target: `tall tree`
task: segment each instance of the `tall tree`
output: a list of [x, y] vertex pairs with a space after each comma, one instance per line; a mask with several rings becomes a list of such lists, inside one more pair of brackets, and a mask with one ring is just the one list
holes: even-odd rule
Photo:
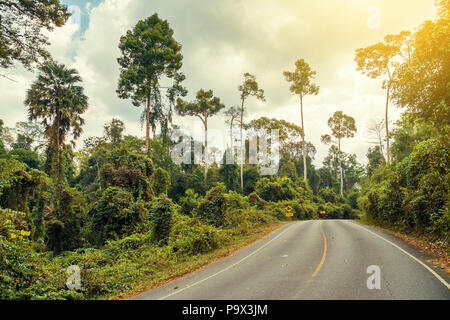
[[208, 158], [208, 119], [218, 113], [226, 106], [220, 102], [220, 98], [215, 97], [212, 90], [206, 91], [202, 89], [197, 92], [195, 101], [189, 102], [184, 101], [179, 97], [175, 108], [181, 116], [195, 116], [199, 118], [202, 122], [204, 126], [204, 145], [205, 151], [204, 150], [205, 169], [205, 183], [207, 180], [207, 174], [208, 166], [207, 162]]
[[240, 118], [240, 110], [238, 106], [234, 106], [232, 107], [231, 107], [227, 110], [224, 113], [227, 118], [226, 123], [230, 125], [230, 153], [231, 151], [233, 155], [234, 154], [234, 150], [233, 146], [234, 142], [233, 135], [234, 122]]
[[113, 118], [112, 120], [104, 125], [104, 129], [106, 137], [110, 142], [115, 144], [120, 142], [123, 138], [123, 133], [125, 129], [124, 122], [119, 119]]
[[397, 35], [387, 35], [384, 40], [384, 41], [368, 47], [357, 49], [355, 61], [357, 64], [357, 70], [371, 78], [375, 79], [383, 75], [387, 77], [387, 79], [383, 81], [383, 89], [386, 89], [385, 123], [386, 135], [386, 157], [388, 165], [391, 159], [390, 152], [389, 129], [389, 121], [388, 116], [389, 104], [394, 74], [398, 66], [399, 66], [398, 59], [401, 58], [407, 59], [410, 53], [410, 37], [411, 33], [407, 31], [403, 31]]
[[291, 83], [290, 91], [294, 94], [298, 95], [300, 100], [301, 114], [302, 142], [303, 155], [304, 169], [304, 177], [305, 183], [307, 180], [307, 156], [305, 138], [305, 130], [303, 112], [303, 98], [307, 95], [317, 95], [319, 92], [319, 87], [312, 82], [317, 72], [311, 70], [310, 66], [302, 59], [296, 60], [295, 66], [296, 68], [294, 72], [284, 72], [284, 75], [287, 81]]
[[[301, 139], [303, 131], [299, 126], [284, 120], [279, 120], [274, 118], [270, 119], [266, 117], [261, 117], [261, 118], [253, 120], [244, 126], [247, 129], [251, 129], [255, 131], [260, 138], [262, 134], [267, 134], [273, 130], [278, 130], [281, 155], [286, 158], [290, 159], [297, 160], [298, 155], [302, 155], [306, 145], [306, 153], [307, 157], [314, 158], [316, 151], [315, 147], [311, 143], [307, 142], [304, 145], [300, 139]], [[264, 138], [269, 139], [269, 135]]]
[[378, 149], [380, 153], [386, 162], [386, 159], [384, 158], [383, 149], [384, 142], [386, 138], [385, 135], [385, 121], [386, 120], [382, 119], [379, 121], [372, 120], [372, 121], [367, 129], [367, 132], [369, 136], [368, 138], [369, 138], [368, 142], [372, 144], [376, 144], [378, 145]]
[[39, 62], [43, 59], [48, 59], [50, 55], [45, 48], [49, 43], [47, 37], [42, 33], [43, 29], [51, 31], [56, 27], [62, 27], [70, 16], [66, 7], [57, 0], [43, 0], [39, 1], [17, 0], [1, 0], [0, 5], [0, 66], [4, 68], [11, 67], [16, 60], [22, 63], [25, 67], [30, 68], [32, 64]]
[[50, 62], [44, 64], [41, 68], [37, 79], [28, 91], [25, 103], [28, 107], [28, 115], [30, 121], [37, 120], [41, 121], [45, 130], [45, 134], [49, 140], [51, 145], [56, 151], [56, 167], [52, 159], [52, 175], [59, 183], [62, 171], [61, 164], [61, 149], [66, 148], [66, 138], [72, 131], [73, 139], [69, 142], [75, 147], [75, 140], [81, 136], [84, 119], [80, 116], [88, 109], [88, 99], [84, 92], [84, 88], [78, 85], [82, 80], [78, 73], [75, 69], [69, 69], [62, 64], [58, 64], [55, 62]]
[[238, 88], [241, 94], [240, 125], [240, 157], [241, 161], [240, 168], [241, 191], [244, 192], [243, 169], [244, 162], [245, 160], [243, 134], [243, 127], [244, 123], [243, 120], [245, 109], [245, 103], [246, 99], [252, 96], [256, 97], [259, 101], [265, 101], [264, 90], [260, 88], [256, 80], [255, 76], [249, 73], [245, 73], [243, 82]]
[[170, 27], [168, 22], [159, 18], [157, 14], [155, 14], [146, 19], [139, 21], [133, 29], [128, 31], [126, 35], [121, 37], [119, 45], [122, 55], [118, 60], [120, 67], [120, 76], [117, 92], [120, 98], [125, 99], [131, 98], [134, 106], [140, 106], [146, 103], [146, 112], [145, 116], [146, 128], [146, 153], [149, 154], [151, 104], [152, 98], [159, 94], [161, 77], [165, 76], [168, 79], [172, 79], [173, 83], [168, 92], [168, 96], [171, 101], [174, 101], [177, 95], [186, 95], [186, 91], [180, 84], [186, 77], [178, 71], [182, 66], [182, 61], [181, 46], [173, 37], [174, 32]]
[[[327, 134], [322, 136], [321, 139], [322, 142], [328, 144], [332, 143], [337, 144], [338, 152], [338, 156], [340, 171], [340, 195], [343, 196], [343, 174], [342, 159], [341, 140], [345, 138], [349, 138], [354, 137], [355, 132], [357, 131], [354, 118], [350, 116], [346, 115], [341, 111], [336, 111], [332, 117], [328, 121], [328, 125], [332, 132], [331, 136]], [[332, 140], [334, 136], [336, 140]]]

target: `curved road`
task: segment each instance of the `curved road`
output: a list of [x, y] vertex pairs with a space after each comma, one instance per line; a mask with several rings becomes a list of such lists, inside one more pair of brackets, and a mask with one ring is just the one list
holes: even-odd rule
[[[134, 297], [138, 300], [151, 299], [200, 300], [284, 300], [335, 299], [339, 300], [358, 299], [366, 300], [371, 299], [439, 299], [450, 300], [450, 277], [435, 266], [427, 262], [431, 257], [393, 236], [377, 229], [350, 221], [338, 220], [316, 220], [292, 223], [230, 256], [210, 265], [205, 268], [162, 286]], [[368, 273], [369, 266], [379, 266], [379, 288], [368, 289], [368, 278], [371, 277], [370, 284], [377, 284], [372, 271]]]

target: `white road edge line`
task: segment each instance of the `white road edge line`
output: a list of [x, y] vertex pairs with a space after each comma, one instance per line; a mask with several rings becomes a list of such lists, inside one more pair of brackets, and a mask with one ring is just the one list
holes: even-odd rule
[[388, 240], [377, 234], [358, 224], [359, 223], [352, 222], [352, 223], [360, 228], [365, 230], [370, 233], [380, 238], [398, 249], [420, 264], [425, 268], [432, 274], [443, 284], [450, 290], [450, 284], [448, 283], [438, 274], [427, 265], [417, 258], [405, 250]]
[[169, 297], [177, 294], [183, 291], [199, 284], [207, 280], [224, 272], [239, 264], [240, 263], [245, 260], [252, 256], [264, 248], [282, 235], [288, 230], [291, 229], [289, 225], [287, 228], [275, 237], [253, 252], [240, 260], [237, 262], [218, 272], [208, 277], [198, 281], [193, 284], [181, 289], [177, 290], [177, 291], [165, 296], [158, 299], [156, 300], [162, 300]]

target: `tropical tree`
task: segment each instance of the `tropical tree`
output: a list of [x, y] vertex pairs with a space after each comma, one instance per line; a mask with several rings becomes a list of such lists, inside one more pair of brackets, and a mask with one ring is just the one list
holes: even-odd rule
[[119, 119], [117, 119], [113, 118], [112, 120], [104, 125], [104, 129], [107, 140], [114, 144], [119, 143], [123, 138], [123, 132], [125, 129], [124, 122]]
[[372, 144], [376, 144], [378, 146], [378, 150], [383, 158], [384, 158], [384, 156], [383, 152], [384, 146], [383, 142], [385, 141], [385, 121], [386, 120], [382, 119], [379, 121], [372, 120], [372, 121], [367, 130], [368, 136], [368, 142]]
[[398, 58], [408, 59], [411, 52], [410, 43], [410, 37], [411, 33], [408, 31], [403, 31], [397, 35], [387, 35], [384, 40], [384, 41], [368, 47], [357, 49], [355, 61], [357, 64], [357, 70], [374, 79], [383, 75], [388, 77], [383, 82], [383, 89], [386, 89], [385, 125], [386, 135], [386, 155], [387, 163], [390, 164], [390, 158], [389, 123], [388, 114], [391, 91], [395, 72], [399, 65]]
[[439, 5], [439, 18], [435, 21], [426, 21], [412, 37], [411, 49], [407, 59], [398, 67], [393, 80], [392, 96], [397, 105], [405, 108], [409, 118], [417, 128], [424, 124], [432, 125], [434, 133], [440, 133], [447, 139], [450, 132], [450, 92], [449, 88], [450, 78], [450, 61], [449, 57], [450, 47], [450, 27], [450, 1], [442, 0]]
[[61, 150], [66, 148], [66, 140], [71, 132], [74, 138], [69, 142], [75, 147], [75, 140], [80, 137], [85, 120], [80, 116], [88, 109], [88, 98], [84, 93], [84, 89], [79, 84], [82, 80], [78, 73], [75, 69], [70, 69], [61, 64], [53, 62], [43, 64], [37, 79], [27, 92], [25, 103], [28, 107], [28, 117], [30, 121], [37, 120], [41, 121], [45, 130], [45, 135], [50, 142], [50, 146], [56, 153], [56, 159], [51, 159], [51, 165], [53, 178], [60, 182], [62, 170], [61, 165]]
[[44, 59], [48, 59], [50, 55], [45, 48], [49, 43], [47, 37], [42, 33], [43, 29], [51, 31], [56, 27], [62, 27], [70, 16], [66, 7], [57, 0], [26, 1], [24, 0], [2, 0], [0, 3], [0, 66], [4, 68], [11, 67], [15, 61], [18, 61], [30, 69], [31, 65]]
[[227, 118], [228, 118], [225, 123], [230, 125], [230, 144], [231, 152], [234, 152], [233, 143], [234, 142], [233, 135], [234, 122], [237, 120], [239, 120], [241, 111], [240, 110], [238, 106], [234, 106], [232, 107], [231, 107], [227, 110], [224, 113]]
[[302, 154], [304, 149], [307, 157], [314, 158], [316, 151], [315, 147], [311, 143], [307, 142], [304, 143], [300, 140], [303, 134], [303, 130], [298, 126], [292, 123], [286, 121], [273, 118], [261, 117], [261, 118], [253, 120], [244, 126], [246, 129], [250, 129], [256, 132], [259, 137], [266, 135], [265, 139], [269, 139], [268, 132], [274, 130], [278, 130], [280, 146], [280, 149], [282, 156], [290, 159], [294, 159], [298, 158], [299, 153]]
[[159, 96], [161, 87], [160, 80], [164, 76], [168, 79], [173, 79], [172, 87], [168, 87], [167, 95], [170, 101], [174, 102], [177, 95], [186, 95], [186, 91], [180, 84], [186, 77], [178, 71], [182, 66], [182, 61], [181, 46], [173, 37], [173, 31], [166, 20], [162, 20], [155, 14], [146, 19], [139, 21], [132, 30], [127, 31], [126, 35], [121, 37], [119, 45], [122, 55], [118, 60], [120, 67], [120, 77], [117, 92], [119, 97], [123, 99], [132, 99], [133, 105], [138, 107], [146, 103], [145, 119], [146, 127], [146, 153], [149, 154], [151, 102], [156, 100]]
[[303, 98], [307, 95], [317, 95], [319, 92], [319, 87], [312, 82], [317, 72], [311, 70], [310, 66], [302, 59], [298, 59], [295, 64], [296, 68], [294, 72], [284, 72], [284, 75], [287, 81], [291, 83], [290, 91], [294, 94], [298, 95], [300, 99], [301, 117], [302, 139], [303, 158], [304, 166], [304, 180], [307, 181], [307, 156], [305, 140], [305, 130], [303, 112]]
[[184, 101], [179, 97], [175, 108], [181, 116], [195, 116], [199, 118], [202, 122], [204, 126], [204, 144], [205, 152], [204, 150], [205, 168], [205, 183], [207, 180], [207, 173], [208, 167], [207, 163], [208, 157], [208, 119], [213, 116], [219, 113], [223, 109], [225, 108], [225, 105], [221, 103], [220, 98], [215, 97], [212, 90], [206, 91], [202, 89], [197, 92], [195, 101], [189, 102]]
[[244, 152], [243, 129], [244, 124], [243, 119], [245, 110], [244, 108], [246, 99], [252, 96], [256, 97], [259, 101], [265, 101], [264, 90], [260, 89], [255, 76], [249, 73], [244, 73], [244, 80], [242, 84], [238, 88], [239, 92], [241, 93], [240, 98], [241, 98], [240, 119], [240, 157], [241, 161], [240, 165], [241, 189], [242, 193], [244, 191], [243, 170], [243, 166], [245, 157]]
[[29, 145], [30, 149], [32, 148], [33, 150], [38, 151], [43, 148], [44, 148], [47, 143], [44, 132], [44, 128], [40, 122], [30, 122], [17, 122], [15, 128], [12, 130], [17, 134], [16, 144], [25, 143]]
[[[331, 136], [327, 134], [321, 137], [321, 141], [326, 144], [334, 144], [335, 148], [337, 144], [338, 157], [340, 172], [340, 195], [343, 196], [343, 187], [344, 183], [343, 178], [343, 170], [342, 161], [343, 156], [341, 148], [341, 140], [345, 138], [349, 138], [354, 137], [355, 132], [357, 131], [354, 118], [350, 116], [346, 115], [341, 111], [336, 111], [332, 117], [328, 121], [328, 125], [332, 132]], [[334, 136], [336, 140], [332, 140]]]

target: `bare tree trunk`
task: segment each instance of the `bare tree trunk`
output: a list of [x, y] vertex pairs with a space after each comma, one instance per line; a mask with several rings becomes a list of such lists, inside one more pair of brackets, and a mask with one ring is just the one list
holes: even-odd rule
[[231, 119], [230, 124], [230, 145], [231, 151], [233, 154], [233, 120], [235, 119]]
[[60, 143], [60, 113], [58, 110], [57, 117], [57, 123], [56, 134], [56, 138], [57, 156], [57, 161], [59, 167], [60, 161], [60, 149], [59, 151]]
[[339, 150], [338, 158], [339, 156], [340, 173], [340, 194], [342, 198], [343, 196], [343, 170], [342, 166], [341, 151], [341, 143], [339, 138], [338, 142]]
[[146, 154], [149, 155], [149, 150], [150, 132], [150, 122], [149, 115], [150, 117], [151, 99], [151, 82], [149, 82], [149, 86], [148, 93], [147, 101], [146, 120]]
[[204, 157], [205, 161], [204, 176], [205, 174], [204, 180], [206, 186], [207, 180], [208, 165], [207, 161], [209, 156], [208, 153], [208, 130], [207, 119], [206, 115], [204, 120], [205, 136], [205, 146]]
[[245, 160], [244, 152], [243, 147], [243, 123], [244, 103], [245, 99], [242, 99], [241, 111], [240, 133], [240, 148], [241, 154], [240, 175], [241, 189], [242, 193], [244, 192], [243, 187], [244, 189], [243, 172], [243, 163]]
[[98, 177], [97, 176], [99, 183], [99, 188], [100, 192], [102, 191], [101, 182], [101, 177], [99, 165], [98, 160], [95, 156], [94, 158], [96, 162], [97, 169], [97, 173]]
[[58, 185], [59, 187], [61, 175], [60, 156], [60, 129], [61, 115], [59, 111], [57, 113], [56, 136], [56, 143], [57, 159], [57, 163], [56, 172], [55, 172]]
[[390, 155], [390, 151], [389, 132], [388, 113], [389, 100], [390, 90], [390, 80], [387, 89], [386, 104], [385, 119], [386, 137], [386, 157], [388, 165], [390, 164], [390, 159], [391, 161]]
[[302, 95], [300, 95], [301, 111], [301, 117], [302, 135], [302, 150], [304, 166], [304, 181], [307, 182], [307, 167], [306, 152], [305, 135], [305, 131], [303, 113], [303, 99]]

